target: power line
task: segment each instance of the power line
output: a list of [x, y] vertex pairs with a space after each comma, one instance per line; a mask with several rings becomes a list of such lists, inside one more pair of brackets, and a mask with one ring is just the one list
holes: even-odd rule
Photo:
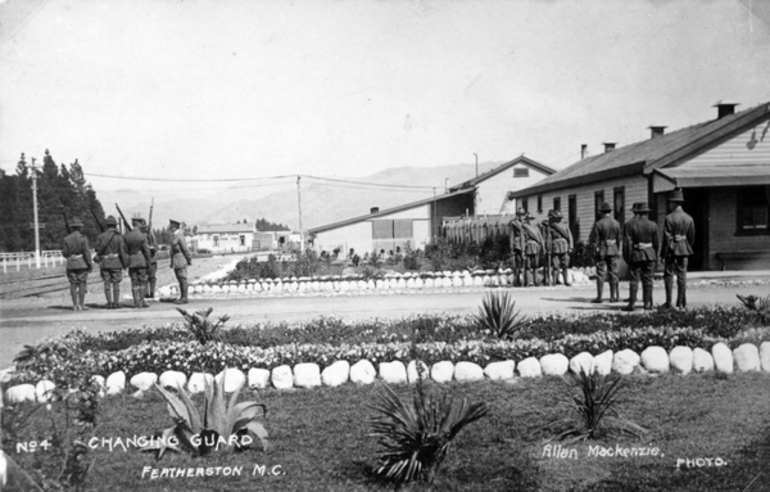
[[358, 181], [346, 180], [330, 178], [326, 178], [306, 175], [302, 175], [302, 177], [324, 181], [347, 183], [348, 184], [355, 184], [372, 186], [388, 188], [415, 189], [426, 190], [431, 190], [435, 187], [429, 186], [398, 185], [364, 182]]

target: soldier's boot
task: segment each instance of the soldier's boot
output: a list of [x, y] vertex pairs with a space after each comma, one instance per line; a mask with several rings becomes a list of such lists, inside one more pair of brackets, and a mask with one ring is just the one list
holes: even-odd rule
[[629, 291], [630, 291], [629, 296], [629, 301], [627, 306], [623, 308], [623, 311], [634, 311], [635, 305], [637, 299], [638, 289], [638, 285], [631, 285]]
[[619, 302], [619, 283], [616, 281], [610, 281], [610, 302]]
[[562, 270], [562, 274], [564, 279], [564, 285], [567, 286], [571, 286], [571, 284], [569, 280], [569, 271], [568, 267], [564, 267]]
[[665, 286], [666, 302], [662, 307], [665, 309], [672, 309], [672, 303], [673, 285], [671, 281], [665, 280], [664, 284]]
[[131, 289], [132, 295], [132, 299], [133, 303], [132, 304], [132, 308], [137, 308], [139, 307], [138, 300], [138, 292], [137, 287], [136, 285], [132, 285]]
[[554, 286], [559, 284], [559, 273], [558, 269], [554, 269], [552, 272], [551, 279], [551, 283], [550, 285]]
[[677, 300], [676, 307], [678, 308], [685, 309], [686, 307], [686, 293], [684, 289], [682, 288], [678, 288], [677, 295]]
[[113, 299], [112, 308], [114, 309], [118, 309], [121, 307], [120, 300], [120, 285], [116, 283], [113, 287]]
[[140, 308], [149, 308], [149, 306], [146, 302], [145, 300], [146, 294], [147, 284], [143, 284], [138, 287], [138, 303]]
[[84, 303], [87, 291], [87, 288], [85, 284], [79, 285], [78, 294], [80, 310], [84, 311], [89, 309]]
[[70, 290], [71, 298], [73, 306], [73, 311], [78, 311], [80, 310], [78, 290], [78, 286], [74, 284], [70, 284]]
[[651, 284], [650, 286], [643, 286], [643, 292], [644, 310], [654, 310], [653, 297], [653, 292]]
[[187, 290], [188, 288], [187, 283], [185, 280], [181, 280], [183, 281], [180, 281], [180, 298], [176, 301], [173, 303], [178, 304], [186, 304], [188, 303], [187, 294]]
[[104, 282], [104, 291], [105, 297], [107, 302], [106, 309], [111, 309], [113, 305], [112, 292], [112, 284], [109, 282]]
[[539, 286], [540, 284], [538, 276], [538, 270], [537, 268], [533, 268], [532, 270], [533, 284], [535, 286]]
[[526, 287], [529, 285], [529, 270], [528, 268], [524, 268], [523, 275], [523, 286]]
[[590, 302], [594, 303], [602, 303], [604, 281], [601, 279], [597, 279], [596, 283], [597, 287], [597, 297]]

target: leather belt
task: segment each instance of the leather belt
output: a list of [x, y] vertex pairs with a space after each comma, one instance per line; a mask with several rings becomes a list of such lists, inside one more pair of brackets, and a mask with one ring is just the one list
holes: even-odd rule
[[609, 246], [614, 245], [616, 244], [616, 240], [612, 239], [605, 241], [605, 245]]
[[680, 235], [676, 234], [675, 236], [674, 234], [674, 241], [679, 242], [686, 240], [686, 236], [684, 235]]
[[81, 254], [77, 254], [75, 255], [71, 255], [69, 258], [70, 260], [74, 260], [83, 258], [83, 255]]
[[639, 250], [650, 248], [652, 248], [654, 244], [650, 243], [636, 243], [634, 247]]

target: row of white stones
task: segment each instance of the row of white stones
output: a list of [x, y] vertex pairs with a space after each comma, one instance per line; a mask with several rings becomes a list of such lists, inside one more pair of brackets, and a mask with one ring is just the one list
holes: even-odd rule
[[[715, 371], [723, 373], [761, 371], [770, 372], [770, 342], [763, 342], [758, 350], [756, 345], [745, 343], [731, 351], [727, 345], [721, 342], [714, 345], [710, 352], [703, 349], [677, 346], [668, 353], [663, 347], [649, 346], [640, 355], [629, 349], [614, 353], [610, 350], [594, 356], [585, 351], [569, 359], [562, 354], [548, 354], [540, 358], [528, 357], [517, 364], [511, 360], [490, 363], [483, 369], [475, 363], [462, 361], [455, 364], [449, 361], [438, 362], [429, 367], [421, 361], [422, 373], [440, 383], [488, 380], [513, 382], [517, 377], [530, 378], [546, 375], [563, 377], [568, 371], [607, 374], [613, 371], [619, 374], [660, 374], [672, 371], [680, 374]], [[360, 360], [351, 366], [348, 361], [338, 361], [322, 369], [316, 363], [301, 363], [294, 366], [282, 365], [269, 370], [264, 368], [251, 368], [246, 375], [238, 369], [229, 368], [216, 375], [205, 373], [193, 373], [189, 378], [182, 372], [168, 370], [159, 375], [147, 371], [132, 376], [129, 381], [138, 397], [157, 382], [162, 386], [171, 388], [186, 387], [190, 393], [202, 392], [207, 381], [224, 380], [225, 392], [233, 392], [237, 387], [247, 384], [250, 388], [263, 389], [271, 386], [277, 389], [310, 388], [321, 386], [338, 386], [349, 381], [361, 385], [372, 384], [378, 376], [388, 384], [413, 383], [418, 379], [417, 362], [411, 361], [406, 365], [400, 361], [379, 363], [379, 372], [369, 360]], [[13, 386], [6, 391], [7, 402], [35, 401], [46, 402], [53, 386], [51, 381], [43, 380], [34, 385], [24, 384]], [[106, 377], [95, 376], [108, 396], [125, 392], [127, 375], [120, 370]]]
[[[254, 294], [272, 292], [314, 292], [399, 289], [447, 288], [458, 287], [487, 287], [510, 286], [514, 285], [514, 275], [510, 273], [487, 274], [479, 275], [467, 271], [431, 278], [422, 278], [418, 276], [392, 276], [388, 278], [364, 280], [354, 280], [341, 278], [325, 279], [279, 279], [253, 280], [236, 284], [215, 285], [199, 284], [190, 286], [194, 294], [227, 294], [231, 293]], [[579, 271], [570, 270], [570, 283], [588, 283], [588, 276]], [[167, 285], [159, 289], [160, 297], [169, 297], [178, 294], [177, 285]]]

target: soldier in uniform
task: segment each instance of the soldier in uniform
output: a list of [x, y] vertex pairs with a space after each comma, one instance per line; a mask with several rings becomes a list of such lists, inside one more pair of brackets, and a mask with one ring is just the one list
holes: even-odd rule
[[113, 216], [109, 216], [106, 220], [107, 230], [101, 233], [97, 238], [97, 251], [94, 261], [100, 263], [100, 271], [104, 286], [105, 297], [107, 301], [106, 309], [115, 309], [119, 307], [120, 293], [120, 284], [122, 280], [122, 270], [128, 267], [129, 263], [127, 250], [124, 238], [117, 230], [117, 219]]
[[526, 213], [522, 227], [524, 247], [524, 255], [525, 261], [524, 270], [524, 285], [529, 286], [529, 275], [531, 274], [533, 278], [533, 282], [535, 286], [539, 285], [537, 273], [538, 261], [544, 242], [542, 236], [538, 227], [531, 224], [533, 217], [530, 213]]
[[606, 202], [601, 205], [600, 211], [603, 216], [595, 223], [589, 237], [589, 242], [595, 250], [597, 292], [597, 298], [590, 302], [601, 303], [603, 295], [604, 277], [608, 273], [610, 289], [610, 302], [619, 302], [618, 259], [622, 240], [620, 224], [611, 216], [612, 207]]
[[563, 216], [559, 210], [551, 210], [549, 213], [549, 221], [551, 242], [551, 246], [553, 277], [552, 285], [556, 285], [558, 281], [558, 276], [561, 271], [564, 281], [564, 285], [570, 286], [568, 269], [569, 265], [570, 255], [574, 248], [573, 238], [571, 232], [566, 224], [561, 223]]
[[544, 285], [551, 285], [552, 280], [551, 275], [552, 267], [551, 263], [552, 253], [552, 239], [549, 218], [540, 222], [538, 226], [543, 242], [540, 258], [540, 263], [542, 266], [543, 274], [542, 276]]
[[695, 231], [694, 222], [691, 216], [682, 210], [684, 199], [682, 189], [675, 189], [669, 197], [669, 206], [671, 213], [666, 216], [664, 223], [664, 234], [661, 255], [664, 261], [664, 281], [666, 292], [666, 299], [665, 308], [671, 308], [674, 275], [677, 279], [677, 295], [676, 308], [686, 308], [686, 276], [689, 256], [693, 255], [693, 246], [695, 239]]
[[142, 219], [136, 217], [131, 219], [133, 228], [125, 237], [126, 246], [129, 257], [129, 274], [132, 285], [133, 308], [146, 308], [150, 306], [145, 302], [144, 297], [147, 281], [147, 271], [151, 261], [149, 246], [147, 242], [146, 235], [141, 231]]
[[85, 297], [87, 290], [87, 279], [88, 275], [92, 270], [92, 263], [90, 247], [88, 240], [80, 231], [84, 225], [80, 218], [74, 217], [70, 223], [71, 233], [64, 238], [62, 252], [62, 256], [67, 259], [66, 271], [70, 286], [71, 297], [74, 311], [80, 311], [89, 309], [84, 304]]
[[150, 251], [151, 261], [147, 271], [148, 279], [147, 289], [145, 293], [145, 298], [154, 299], [154, 295], [156, 283], [157, 261], [156, 254], [157, 250], [155, 238], [152, 232], [144, 219], [142, 219], [142, 225], [141, 230], [146, 235]]
[[649, 220], [647, 216], [650, 210], [645, 202], [634, 203], [633, 210], [635, 218], [627, 222], [624, 227], [623, 255], [629, 265], [630, 283], [629, 303], [623, 310], [633, 312], [638, 292], [638, 284], [641, 277], [643, 296], [643, 306], [645, 310], [653, 310], [653, 272], [657, 260], [658, 242], [658, 231], [656, 223]]
[[515, 218], [510, 222], [510, 242], [514, 271], [514, 286], [518, 286], [522, 285], [521, 275], [524, 264], [523, 252], [522, 227], [523, 226], [522, 219], [526, 214], [523, 208], [519, 207], [517, 210]]
[[171, 243], [171, 266], [179, 283], [180, 297], [175, 303], [178, 304], [184, 304], [188, 303], [188, 299], [187, 266], [192, 265], [191, 255], [187, 247], [183, 231], [180, 228], [180, 223], [174, 220], [170, 220], [169, 229], [173, 236]]

